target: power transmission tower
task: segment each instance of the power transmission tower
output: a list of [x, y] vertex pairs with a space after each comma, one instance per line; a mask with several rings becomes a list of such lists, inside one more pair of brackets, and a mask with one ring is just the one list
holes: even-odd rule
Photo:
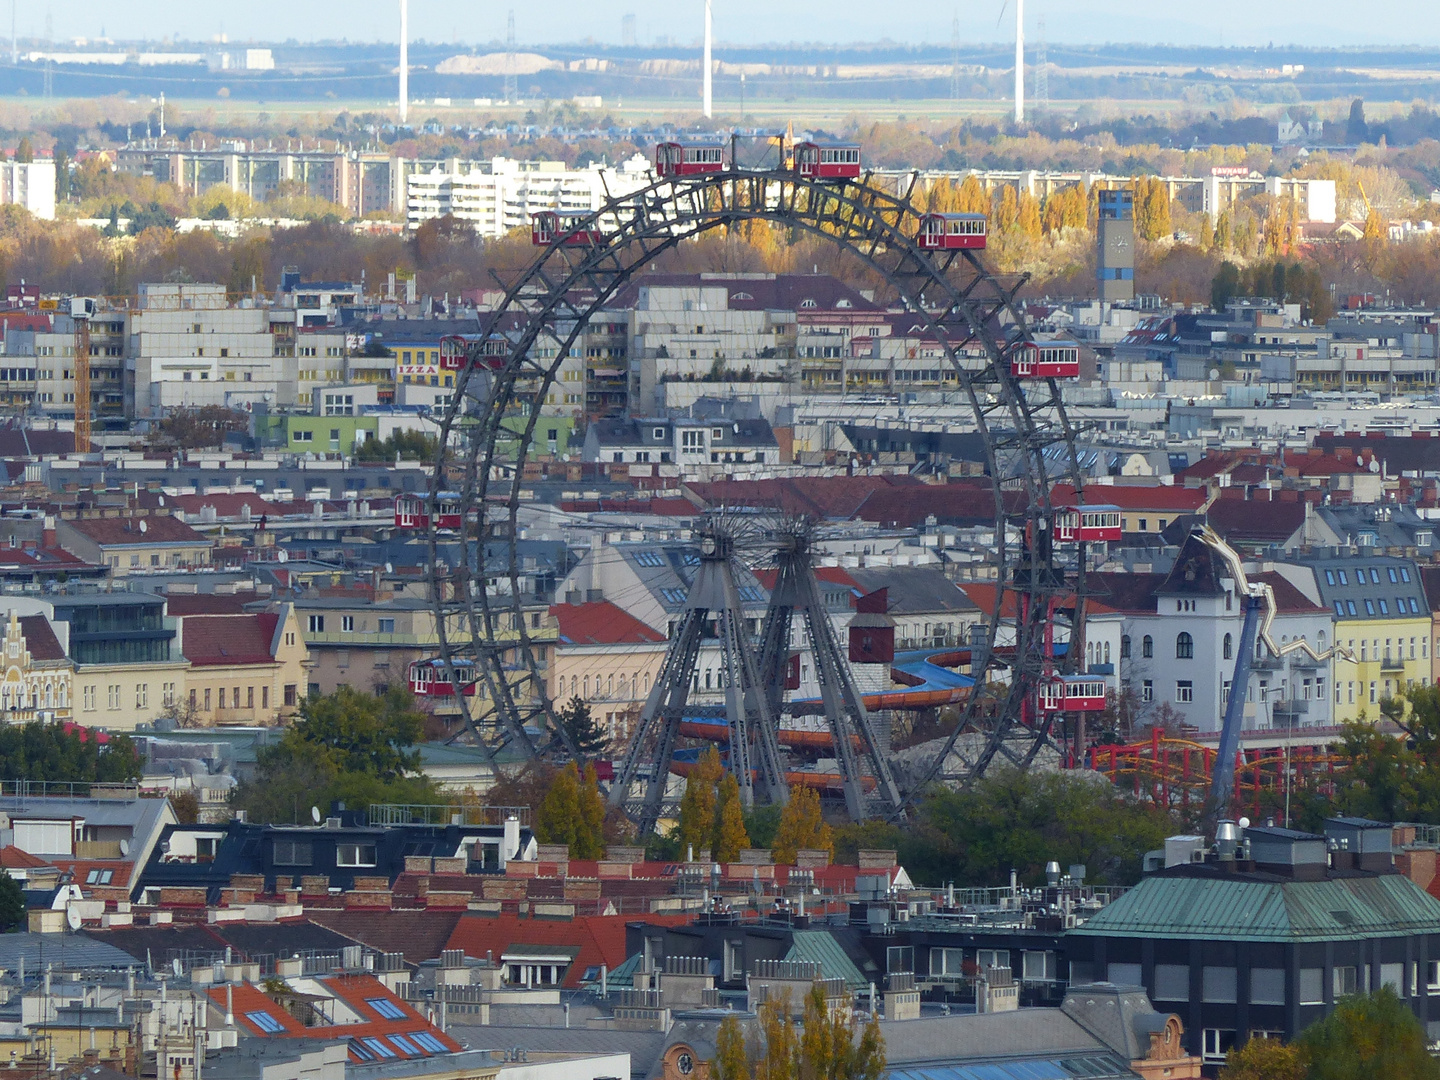
[[507, 24], [507, 40], [504, 95], [506, 104], [513, 104], [518, 99], [516, 70], [517, 66], [515, 20], [514, 12], [511, 8], [508, 13]]
[[1046, 49], [1046, 38], [1045, 21], [1043, 15], [1039, 18], [1037, 28], [1038, 38], [1035, 62], [1035, 108], [1037, 113], [1047, 113], [1049, 108], [1048, 85], [1048, 65]]
[[952, 24], [950, 88], [950, 98], [952, 102], [958, 105], [961, 95], [960, 54], [960, 21], [957, 13], [954, 17]]

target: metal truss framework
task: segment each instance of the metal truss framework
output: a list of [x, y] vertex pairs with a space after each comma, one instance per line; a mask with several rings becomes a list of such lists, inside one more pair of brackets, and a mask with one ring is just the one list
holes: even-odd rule
[[[479, 689], [474, 701], [456, 697], [471, 735], [497, 763], [501, 749], [515, 746], [526, 757], [580, 756], [569, 734], [558, 724], [544, 688], [548, 645], [529, 623], [517, 542], [523, 470], [546, 395], [588, 321], [662, 252], [708, 232], [754, 221], [826, 238], [871, 267], [946, 353], [984, 444], [996, 521], [992, 566], [998, 594], [972, 669], [978, 677], [953, 735], [922, 767], [892, 780], [903, 806], [932, 782], [968, 783], [1000, 759], [1024, 767], [1050, 742], [1049, 721], [1032, 708], [1037, 680], [1081, 655], [1084, 552], [1066, 560], [1048, 546], [1052, 487], [1062, 482], [1082, 491], [1072, 428], [1054, 380], [1019, 381], [1011, 374], [1011, 354], [1031, 337], [1016, 295], [1024, 278], [1002, 279], [987, 270], [973, 251], [923, 252], [915, 242], [921, 210], [868, 180], [807, 180], [788, 170], [733, 170], [704, 176], [659, 180], [638, 192], [613, 200], [549, 244], [505, 289], [505, 298], [485, 323], [490, 340], [473, 346], [443, 417], [429, 496], [433, 523], [439, 493], [457, 491], [466, 510], [465, 565], [445, 566], [437, 525], [429, 529], [429, 573], [442, 657], [455, 680], [457, 662], [475, 662]], [[1070, 649], [1060, 664], [1045, 652], [1045, 627], [1059, 605], [1074, 606]], [[1003, 623], [1014, 659], [999, 663], [995, 646]], [[599, 228], [603, 243], [569, 243], [575, 233]], [[844, 679], [836, 678], [829, 691], [845, 700]], [[797, 593], [796, 612], [810, 612], [809, 601]], [[881, 797], [899, 812], [887, 783]], [[986, 677], [1005, 667], [1009, 678]]]

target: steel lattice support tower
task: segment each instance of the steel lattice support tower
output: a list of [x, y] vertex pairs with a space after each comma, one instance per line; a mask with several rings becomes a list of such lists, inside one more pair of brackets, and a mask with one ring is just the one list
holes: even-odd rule
[[661, 813], [679, 730], [695, 681], [699, 652], [712, 624], [722, 655], [721, 680], [725, 695], [725, 713], [729, 726], [729, 770], [736, 778], [744, 806], [754, 806], [757, 787], [769, 803], [785, 803], [788, 793], [777, 737], [778, 720], [764, 686], [735, 577], [736, 562], [733, 536], [722, 519], [706, 523], [700, 546], [700, 563], [687, 596], [685, 613], [667, 651], [659, 676], [650, 692], [609, 795], [610, 806], [624, 805], [644, 763], [652, 768], [636, 819], [642, 837], [652, 831]]
[[842, 655], [814, 572], [809, 522], [791, 521], [775, 531], [778, 544], [776, 579], [762, 633], [761, 662], [766, 674], [766, 689], [776, 715], [781, 712], [781, 700], [795, 623], [798, 619], [811, 650], [824, 712], [841, 775], [847, 810], [856, 823], [868, 817], [861, 757], [869, 766], [879, 800], [887, 813], [902, 814], [904, 801], [856, 686], [846, 657]]

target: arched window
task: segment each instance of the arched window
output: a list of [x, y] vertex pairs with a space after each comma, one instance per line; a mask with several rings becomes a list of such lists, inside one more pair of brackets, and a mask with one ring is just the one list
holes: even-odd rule
[[1129, 635], [1123, 635], [1120, 644], [1120, 659], [1125, 660], [1131, 658], [1131, 639]]
[[1109, 665], [1112, 661], [1111, 656], [1111, 642], [1107, 641], [1104, 644], [1104, 663]]
[[1153, 658], [1154, 652], [1153, 638], [1149, 635], [1145, 635], [1142, 640], [1142, 658]]
[[1231, 633], [1225, 633], [1223, 640], [1223, 645], [1222, 658], [1228, 660], [1233, 658], [1233, 639]]
[[1187, 632], [1181, 632], [1176, 639], [1176, 649], [1175, 654], [1177, 659], [1193, 659], [1194, 651], [1193, 637]]
[[1318, 631], [1317, 638], [1317, 650], [1322, 652], [1326, 649], [1327, 636], [1325, 631], [1322, 629]]

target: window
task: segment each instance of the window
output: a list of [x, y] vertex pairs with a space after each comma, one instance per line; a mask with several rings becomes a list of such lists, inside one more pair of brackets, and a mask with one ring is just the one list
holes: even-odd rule
[[1346, 571], [1342, 569], [1336, 571], [1338, 581], [1341, 586], [1348, 586], [1348, 581]]
[[223, 686], [218, 689], [218, 708], [222, 710], [226, 709], [226, 691]]
[[[1429, 546], [1432, 538], [1432, 534], [1424, 532], [1417, 534], [1417, 546]], [[1402, 566], [1399, 571], [1402, 581], [1406, 583], [1410, 582], [1411, 578], [1407, 567]]]
[[374, 844], [361, 844], [351, 843], [337, 845], [337, 854], [336, 865], [342, 867], [372, 867], [376, 865], [376, 848]]
[[1054, 981], [1057, 976], [1056, 954], [1052, 951], [1027, 950], [1023, 954], [1023, 961], [1022, 978], [1027, 981]]
[[999, 950], [979, 949], [976, 954], [977, 958], [977, 965], [982, 971], [994, 967], [1009, 969], [1011, 965], [1009, 950]]
[[380, 618], [378, 621], [378, 633], [393, 634], [395, 631], [395, 620], [392, 618]]
[[350, 633], [355, 631], [354, 616], [342, 616], [341, 623], [341, 628], [342, 632]]
[[265, 1034], [277, 1034], [284, 1030], [283, 1026], [276, 1018], [266, 1011], [254, 1011], [245, 1013], [245, 1017]]
[[309, 633], [323, 633], [325, 629], [325, 616], [313, 614], [308, 616], [307, 624]]
[[278, 866], [311, 866], [313, 861], [311, 841], [305, 840], [276, 839], [273, 846], [273, 863]]
[[1228, 1053], [1235, 1046], [1235, 1030], [1207, 1028], [1203, 1032], [1203, 1063], [1213, 1065], [1224, 1064]]
[[1409, 611], [1413, 614], [1419, 614], [1419, 607], [1418, 600], [1414, 597], [1410, 597], [1408, 600], [1408, 605]]
[[261, 689], [262, 699], [261, 709], [269, 709], [269, 685], [262, 685]]
[[1202, 1001], [1209, 1003], [1235, 1003], [1237, 999], [1237, 968], [1228, 966], [1205, 966], [1202, 970]]
[[1176, 688], [1175, 699], [1177, 703], [1193, 703], [1193, 682], [1190, 680], [1179, 680], [1176, 684]]
[[963, 966], [964, 950], [959, 948], [945, 948], [935, 947], [930, 949], [929, 954], [930, 973], [932, 977], [960, 977], [963, 973]]
[[[1378, 601], [1380, 615], [1388, 615], [1389, 613], [1388, 603], [1386, 599], [1380, 598]], [[1367, 602], [1367, 608], [1368, 606], [1368, 600]]]
[[393, 1059], [398, 1057], [397, 1052], [379, 1038], [375, 1037], [366, 1037], [361, 1040], [366, 1047], [372, 1051], [378, 1058]]
[[414, 1032], [408, 1034], [408, 1038], [424, 1050], [434, 1053], [444, 1053], [448, 1050], [441, 1042], [428, 1032]]
[[1223, 638], [1222, 655], [1222, 659], [1232, 659], [1233, 655], [1233, 641], [1231, 633], [1226, 633]]
[[1376, 613], [1375, 606], [1372, 600], [1367, 598], [1364, 601], [1364, 606], [1367, 614], [1373, 617]]
[[1380, 986], [1389, 987], [1398, 997], [1406, 997], [1404, 982], [1404, 963], [1382, 963], [1380, 967]]
[[283, 702], [285, 707], [292, 707], [296, 705], [298, 697], [297, 692], [297, 684], [285, 684], [283, 691]]
[[1148, 703], [1154, 701], [1154, 692], [1153, 681], [1148, 679], [1142, 681], [1142, 688], [1141, 695], [1142, 701]]
[[377, 1014], [386, 1019], [403, 1019], [406, 1014], [397, 1003], [385, 998], [366, 998], [366, 1002]]
[[1389, 581], [1392, 583], [1398, 583], [1398, 577], [1397, 568], [1393, 566], [1387, 567]]
[[1334, 601], [1334, 608], [1337, 617], [1343, 618], [1345, 615], [1344, 602], [1338, 599]]
[[1426, 990], [1431, 996], [1440, 995], [1440, 961], [1432, 960], [1426, 963]]
[[[1301, 1005], [1324, 1005], [1324, 970], [1320, 968], [1301, 968], [1299, 972], [1298, 986]], [[1440, 992], [1439, 986], [1436, 992]]]
[[1333, 586], [1336, 584], [1336, 578], [1333, 570], [1326, 570], [1325, 575], [1326, 581], [1328, 585]]
[[1252, 968], [1250, 974], [1250, 1004], [1285, 1005], [1285, 971], [1281, 968]]
[[1187, 965], [1156, 964], [1154, 970], [1154, 996], [1157, 1001], [1176, 1002], [1184, 1002], [1189, 1000], [1189, 988], [1190, 970]]
[[1379, 572], [1377, 568], [1372, 567], [1370, 570], [1370, 579], [1372, 583], [1377, 585], [1381, 583]]
[[1357, 615], [1357, 610], [1355, 602], [1352, 600], [1346, 600], [1346, 607], [1349, 615], [1353, 617]]
[[914, 946], [899, 946], [887, 948], [887, 973], [914, 973]]
[[1120, 659], [1126, 660], [1131, 658], [1131, 639], [1129, 635], [1122, 635], [1120, 646]]
[[390, 1043], [398, 1049], [408, 1055], [415, 1056], [423, 1056], [419, 1050], [402, 1035], [396, 1034], [392, 1034], [387, 1037]]
[[1142, 639], [1142, 658], [1153, 658], [1154, 652], [1153, 638], [1149, 635], [1145, 635]]
[[1352, 966], [1336, 966], [1332, 972], [1332, 984], [1334, 997], [1338, 998], [1357, 993], [1357, 969]]
[[1108, 981], [1119, 986], [1139, 986], [1142, 982], [1142, 965], [1133, 963], [1109, 963], [1107, 973]]

